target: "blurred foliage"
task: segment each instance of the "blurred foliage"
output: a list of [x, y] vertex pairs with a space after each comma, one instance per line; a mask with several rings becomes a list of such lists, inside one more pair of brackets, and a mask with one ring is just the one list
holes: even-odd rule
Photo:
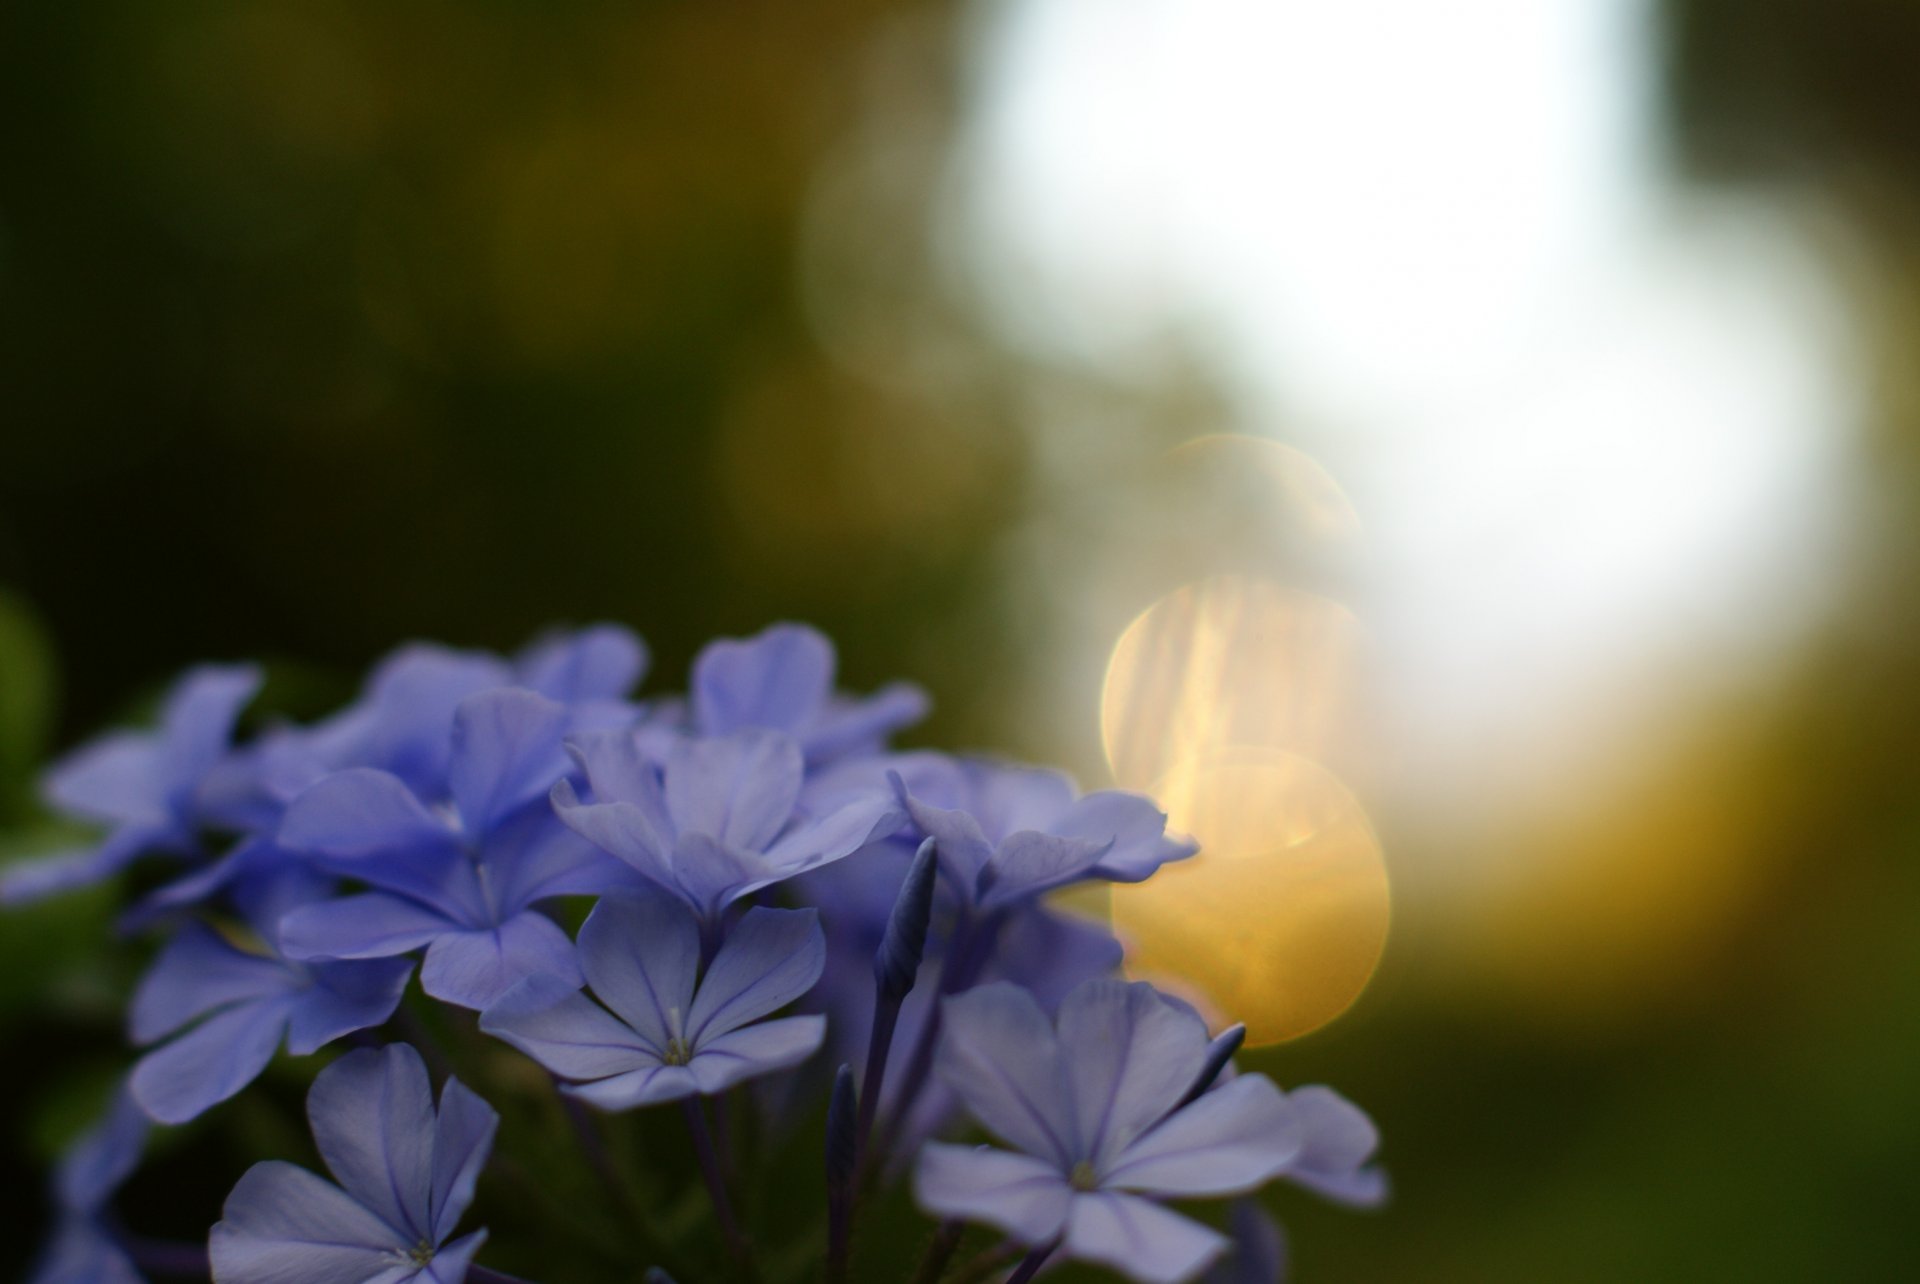
[[[1072, 394], [1085, 422], [1154, 441], [1167, 421], [1206, 422], [1207, 391], [1185, 372], [1152, 390], [1103, 388], [1005, 349], [941, 292], [929, 225], [959, 91], [953, 3], [450, 3], [15, 0], [0, 11], [0, 856], [67, 841], [31, 808], [34, 764], [103, 725], [192, 659], [249, 655], [275, 661], [267, 705], [305, 715], [344, 691], [364, 661], [407, 635], [510, 647], [550, 621], [615, 617], [645, 632], [666, 686], [705, 637], [799, 615], [836, 635], [851, 685], [910, 673], [941, 698], [928, 739], [961, 744], [1016, 739], [1030, 622], [996, 574], [1010, 530], [1035, 497], [1035, 446], [1015, 426], [1020, 400]], [[1384, 1215], [1359, 1218], [1278, 1193], [1303, 1280], [1535, 1281], [1885, 1279], [1911, 1270], [1907, 1174], [1920, 1157], [1919, 807], [1911, 776], [1920, 706], [1920, 378], [1920, 126], [1909, 104], [1920, 12], [1894, 0], [1667, 0], [1668, 86], [1678, 155], [1703, 180], [1813, 187], [1868, 231], [1879, 353], [1877, 562], [1856, 606], [1773, 706], [1744, 716], [1734, 777], [1766, 818], [1746, 835], [1764, 874], [1697, 964], [1633, 1020], [1550, 1019], [1434, 983], [1419, 961], [1447, 926], [1402, 915], [1376, 984], [1354, 1013], [1313, 1038], [1258, 1056], [1283, 1083], [1336, 1082], [1380, 1121], [1399, 1198]], [[32, 1192], [47, 1148], [72, 1129], [121, 1058], [117, 1016], [141, 947], [108, 956], [109, 897], [76, 896], [0, 923], [0, 1090], [11, 1104], [0, 1139], [0, 1186]], [[255, 1102], [171, 1137], [124, 1201], [136, 1230], [206, 1225], [244, 1163], [267, 1152], [308, 1159], [295, 1119], [310, 1065], [278, 1070]], [[583, 1191], [542, 1203], [498, 1169], [482, 1193], [504, 1255], [521, 1224], [586, 1205]], [[45, 1210], [31, 1197], [8, 1202], [0, 1275], [17, 1275]], [[869, 1218], [867, 1251], [925, 1234], [918, 1220], [886, 1210]], [[792, 1189], [813, 1158], [803, 1123], [766, 1189]], [[1386, 817], [1389, 858], [1423, 840]]]

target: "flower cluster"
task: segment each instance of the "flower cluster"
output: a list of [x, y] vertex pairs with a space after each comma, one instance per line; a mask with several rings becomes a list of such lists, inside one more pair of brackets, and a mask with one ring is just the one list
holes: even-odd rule
[[[1279, 1232], [1250, 1199], [1234, 1203], [1221, 1230], [1166, 1203], [1249, 1193], [1278, 1177], [1355, 1206], [1384, 1197], [1371, 1123], [1335, 1093], [1234, 1071], [1240, 1028], [1211, 1037], [1199, 1012], [1151, 986], [1114, 979], [1122, 949], [1103, 925], [1058, 909], [1049, 894], [1078, 882], [1137, 882], [1194, 853], [1148, 799], [1114, 790], [1082, 794], [1060, 773], [887, 745], [927, 704], [906, 684], [858, 698], [836, 690], [834, 650], [816, 631], [783, 624], [700, 653], [686, 695], [635, 699], [648, 657], [637, 637], [610, 625], [547, 637], [513, 658], [414, 644], [385, 659], [348, 707], [310, 726], [268, 722], [243, 743], [234, 734], [261, 681], [249, 666], [199, 668], [177, 681], [151, 730], [109, 734], [53, 767], [44, 785], [51, 808], [106, 827], [98, 844], [0, 871], [0, 902], [19, 905], [141, 866], [124, 927], [160, 943], [129, 1004], [128, 1035], [140, 1052], [102, 1122], [74, 1143], [57, 1174], [55, 1227], [36, 1281], [129, 1281], [186, 1268], [225, 1284], [511, 1280], [477, 1260], [488, 1232], [462, 1229], [509, 1101], [544, 1090], [547, 1115], [578, 1130], [560, 1149], [631, 1206], [633, 1177], [605, 1145], [606, 1117], [675, 1102], [686, 1123], [680, 1144], [639, 1161], [704, 1192], [705, 1213], [664, 1228], [637, 1211], [626, 1277], [848, 1279], [860, 1209], [902, 1187], [931, 1221], [917, 1278], [1027, 1279], [1046, 1262], [1079, 1258], [1143, 1282], [1276, 1279], [1282, 1271]], [[185, 1125], [248, 1088], [282, 1051], [299, 1058], [344, 1049], [312, 1077], [307, 1109], [313, 1145], [334, 1180], [277, 1160], [242, 1173], [204, 1241], [160, 1242], [125, 1235], [110, 1208], [155, 1125]], [[814, 1228], [782, 1247], [740, 1213], [742, 1152], [816, 1130], [824, 1107], [826, 1160]], [[505, 1254], [523, 1269], [544, 1259], [537, 1242]], [[959, 1257], [969, 1226], [986, 1246]], [[975, 1126], [1001, 1145], [963, 1144]], [[537, 1169], [548, 1150], [512, 1158]]]

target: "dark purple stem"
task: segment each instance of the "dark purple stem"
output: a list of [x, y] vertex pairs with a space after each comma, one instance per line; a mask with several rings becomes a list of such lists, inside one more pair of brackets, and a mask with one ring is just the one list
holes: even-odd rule
[[1039, 1270], [1055, 1249], [1056, 1244], [1048, 1244], [1029, 1253], [1021, 1262], [1014, 1272], [1008, 1278], [1005, 1284], [1027, 1284]]
[[686, 1117], [700, 1167], [729, 1253], [747, 1275], [755, 1275], [750, 1248], [737, 1223], [708, 1125], [698, 1097], [690, 1096], [682, 1099], [683, 1111]]
[[965, 917], [956, 925], [947, 957], [942, 961], [940, 983], [901, 1078], [901, 1088], [882, 1134], [881, 1152], [890, 1149], [930, 1071], [941, 1023], [941, 999], [969, 988], [975, 981], [990, 955], [1004, 916], [998, 914], [972, 926]]
[[204, 1244], [155, 1239], [126, 1235], [121, 1237], [122, 1246], [142, 1271], [156, 1275], [180, 1278], [208, 1279], [211, 1271], [208, 1249]]

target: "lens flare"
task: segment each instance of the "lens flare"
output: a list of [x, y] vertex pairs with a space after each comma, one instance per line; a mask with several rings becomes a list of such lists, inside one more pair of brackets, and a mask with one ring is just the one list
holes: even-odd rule
[[1268, 1044], [1300, 1037], [1329, 1023], [1352, 1005], [1370, 980], [1384, 948], [1390, 916], [1389, 884], [1378, 840], [1361, 806], [1333, 774], [1302, 755], [1246, 748], [1189, 764], [1161, 781], [1154, 793], [1169, 812], [1170, 827], [1192, 834], [1202, 845], [1198, 856], [1164, 868], [1148, 883], [1113, 888], [1110, 914], [1127, 947], [1129, 973], [1186, 989], [1200, 1004], [1245, 1021], [1252, 1044]]
[[1336, 603], [1250, 576], [1228, 575], [1189, 584], [1161, 599], [1132, 622], [1114, 648], [1104, 680], [1101, 713], [1104, 748], [1116, 782], [1127, 788], [1147, 789], [1183, 765], [1234, 747], [1282, 750], [1325, 762], [1342, 760], [1343, 742], [1353, 729], [1360, 627], [1350, 612]]

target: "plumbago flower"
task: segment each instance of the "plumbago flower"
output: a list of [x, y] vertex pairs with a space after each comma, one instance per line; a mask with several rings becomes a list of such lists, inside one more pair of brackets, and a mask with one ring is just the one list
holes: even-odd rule
[[[46, 779], [51, 803], [109, 828], [99, 846], [0, 875], [0, 904], [102, 879], [150, 852], [186, 862], [172, 882], [143, 888], [120, 926], [155, 938], [156, 954], [129, 1001], [130, 1067], [112, 1109], [60, 1161], [49, 1236], [32, 1284], [138, 1284], [143, 1274], [241, 1284], [497, 1284], [509, 1278], [472, 1260], [486, 1232], [457, 1233], [498, 1124], [492, 1108], [450, 1077], [436, 1106], [426, 1065], [451, 1066], [512, 1112], [513, 1182], [542, 1209], [492, 1223], [553, 1278], [774, 1279], [817, 1243], [826, 1284], [873, 1272], [939, 1278], [970, 1220], [1031, 1250], [1012, 1276], [1023, 1282], [1055, 1255], [1101, 1264], [1146, 1283], [1270, 1284], [1283, 1269], [1284, 1238], [1249, 1195], [1273, 1178], [1355, 1208], [1386, 1198], [1373, 1124], [1333, 1090], [1234, 1073], [1237, 1027], [1210, 1041], [1198, 1015], [1174, 999], [1114, 979], [1122, 952], [1107, 924], [1050, 905], [1050, 893], [1082, 881], [1137, 881], [1194, 852], [1149, 799], [1110, 790], [1083, 794], [1061, 773], [924, 750], [892, 752], [886, 737], [925, 712], [925, 695], [900, 683], [861, 697], [835, 691], [833, 647], [810, 628], [780, 625], [702, 650], [685, 695], [631, 697], [647, 661], [638, 638], [612, 625], [550, 635], [511, 657], [414, 642], [382, 659], [350, 705], [307, 725], [276, 723], [235, 745], [234, 727], [259, 678], [244, 666], [194, 669], [177, 683], [152, 730], [113, 734], [69, 756]], [[128, 1235], [112, 1207], [154, 1124], [185, 1124], [246, 1090], [282, 1049], [298, 1060], [350, 1035], [361, 1045], [313, 1078], [307, 1113], [332, 1181], [280, 1162], [241, 1175], [220, 1222]], [[735, 1212], [743, 1181], [824, 1117], [819, 1220], [750, 1227]], [[863, 1199], [904, 1175], [939, 1228], [919, 1268], [869, 1260], [888, 1237], [853, 1235]], [[663, 1145], [652, 1121], [598, 1119], [576, 1103], [611, 1113], [677, 1102], [690, 1145]], [[1163, 1207], [1162, 1200], [1236, 1195], [1228, 1238]], [[712, 1209], [652, 1213], [698, 1174]], [[277, 1092], [252, 1090], [235, 1138], [280, 1107]], [[965, 1146], [966, 1114], [1009, 1148]], [[538, 1129], [564, 1115], [580, 1135], [556, 1145]], [[480, 1035], [506, 1042], [546, 1069], [544, 1076]], [[389, 1041], [398, 1027], [427, 1054]]]
[[788, 1068], [812, 1054], [823, 1040], [825, 1019], [817, 1014], [761, 1020], [796, 999], [818, 981], [826, 949], [814, 910], [749, 909], [701, 975], [699, 933], [692, 917], [675, 900], [655, 891], [608, 894], [594, 909], [579, 933], [580, 967], [602, 1005], [553, 977], [530, 977], [481, 1015], [480, 1028], [514, 1045], [569, 1082], [566, 1092], [604, 1109], [619, 1110], [719, 1092], [742, 1080]]
[[291, 868], [244, 881], [236, 894], [254, 937], [243, 946], [229, 933], [199, 922], [186, 926], [163, 950], [134, 993], [129, 1031], [135, 1044], [151, 1044], [185, 1028], [185, 1032], [147, 1053], [135, 1066], [130, 1083], [132, 1096], [153, 1120], [183, 1124], [244, 1088], [261, 1073], [283, 1041], [293, 1055], [306, 1055], [344, 1035], [385, 1023], [398, 1005], [412, 966], [408, 960], [302, 962], [284, 955], [276, 926], [288, 906], [324, 892], [327, 881], [309, 872]]
[[1196, 1013], [1144, 985], [1097, 980], [1067, 996], [1054, 1023], [1020, 987], [998, 982], [946, 1000], [940, 1073], [979, 1121], [1021, 1153], [930, 1143], [921, 1152], [914, 1183], [921, 1206], [939, 1215], [988, 1222], [1035, 1250], [1063, 1249], [1068, 1255], [1113, 1267], [1144, 1284], [1167, 1284], [1189, 1278], [1227, 1249], [1219, 1233], [1166, 1210], [1151, 1199], [1233, 1194], [1252, 1189], [1283, 1171], [1301, 1152], [1299, 1118], [1271, 1079], [1250, 1073], [1206, 1092], [1221, 1067], [1210, 1063], [1208, 1034]]
[[153, 852], [185, 857], [199, 852], [199, 830], [207, 819], [199, 792], [209, 773], [227, 752], [236, 717], [258, 688], [260, 675], [252, 666], [207, 666], [191, 670], [176, 683], [163, 703], [159, 728], [150, 732], [118, 731], [87, 745], [56, 765], [43, 780], [43, 793], [52, 811], [111, 827], [107, 838], [95, 847], [17, 864], [0, 873], [0, 903], [22, 903], [110, 878], [140, 856]]
[[389, 958], [426, 947], [421, 982], [428, 995], [475, 1010], [486, 1007], [526, 975], [548, 972], [577, 984], [571, 943], [562, 929], [533, 906], [553, 896], [598, 892], [621, 880], [621, 868], [556, 821], [546, 802], [547, 791], [566, 766], [560, 743], [568, 720], [565, 707], [527, 690], [503, 689], [466, 697], [454, 713], [448, 769], [451, 806], [436, 808], [416, 795], [397, 775], [363, 767], [323, 777], [289, 807], [279, 835], [280, 845], [309, 855], [321, 868], [368, 883], [375, 890], [294, 909], [279, 926], [288, 955], [304, 960]]
[[470, 1261], [488, 1236], [484, 1229], [448, 1242], [472, 1199], [478, 1175], [489, 1155], [498, 1123], [498, 1114], [456, 1079], [447, 1080], [436, 1111], [426, 1068], [414, 1048], [400, 1044], [353, 1052], [319, 1073], [308, 1096], [308, 1115], [316, 1145], [337, 1186], [296, 1165], [275, 1161], [256, 1164], [236, 1184], [210, 1237], [212, 1275], [219, 1284], [321, 1284], [326, 1281], [366, 1281], [381, 1284], [456, 1284], [467, 1277]]
[[552, 807], [570, 828], [628, 865], [653, 884], [681, 898], [711, 933], [726, 908], [742, 897], [841, 858], [898, 827], [901, 815], [890, 799], [877, 791], [854, 797], [822, 816], [799, 810], [805, 764], [797, 743], [780, 733], [750, 729], [715, 738], [685, 740], [672, 745], [657, 765], [634, 735], [614, 732], [569, 742], [591, 788], [593, 802], [582, 802], [571, 781], [563, 779], [552, 788]]

